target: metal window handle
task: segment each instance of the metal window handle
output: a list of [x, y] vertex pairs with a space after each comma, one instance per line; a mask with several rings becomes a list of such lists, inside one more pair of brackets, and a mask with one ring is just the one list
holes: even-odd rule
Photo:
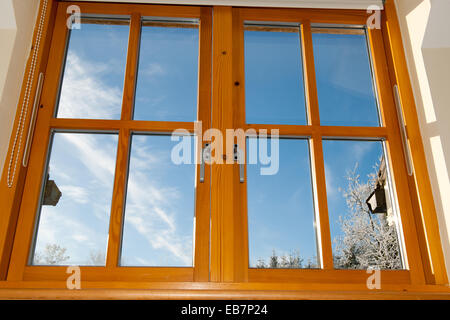
[[40, 100], [44, 78], [44, 74], [40, 72], [39, 76], [36, 90], [34, 100], [31, 117], [27, 137], [24, 154], [23, 156], [22, 163], [23, 167], [27, 167], [28, 164], [31, 147], [31, 143], [33, 138], [35, 126], [36, 124], [37, 113], [38, 107]]
[[244, 153], [242, 149], [241, 150], [237, 144], [235, 144], [234, 147], [234, 161], [236, 161], [239, 165], [239, 175], [240, 183], [244, 183], [245, 172], [244, 171]]
[[394, 84], [394, 94], [395, 102], [397, 113], [399, 123], [400, 131], [402, 142], [403, 149], [406, 159], [406, 163], [407, 171], [409, 176], [412, 176], [413, 172], [413, 168], [412, 164], [411, 155], [410, 149], [408, 143], [408, 139], [405, 122], [403, 116], [398, 86]]
[[204, 182], [205, 172], [205, 163], [210, 163], [211, 159], [211, 144], [207, 143], [206, 142], [203, 148], [202, 148], [200, 160], [200, 179], [199, 177], [200, 183], [203, 183]]

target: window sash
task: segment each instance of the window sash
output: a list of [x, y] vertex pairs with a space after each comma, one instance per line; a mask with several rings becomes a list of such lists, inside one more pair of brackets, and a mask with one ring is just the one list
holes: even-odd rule
[[[9, 272], [8, 280], [63, 280], [67, 278], [64, 267], [49, 267], [27, 266], [25, 262], [30, 245], [27, 240], [31, 240], [36, 203], [36, 195], [44, 165], [50, 129], [97, 131], [119, 130], [119, 147], [117, 158], [112, 215], [106, 267], [82, 267], [87, 281], [174, 281], [255, 282], [287, 282], [291, 279], [300, 282], [317, 282], [324, 278], [328, 282], [355, 282], [362, 277], [361, 271], [343, 270], [333, 270], [326, 198], [326, 192], [322, 145], [322, 139], [326, 137], [361, 138], [375, 138], [386, 139], [402, 214], [409, 266], [409, 270], [382, 272], [394, 283], [424, 283], [422, 262], [412, 208], [408, 193], [408, 185], [403, 155], [394, 150], [400, 150], [401, 143], [387, 68], [383, 40], [380, 30], [369, 30], [369, 39], [380, 102], [380, 108], [384, 126], [375, 128], [320, 126], [311, 36], [311, 23], [328, 23], [365, 24], [367, 17], [366, 11], [302, 10], [217, 7], [211, 15], [211, 8], [131, 5], [110, 5], [106, 7], [96, 3], [79, 3], [83, 13], [112, 15], [123, 14], [132, 15], [121, 120], [95, 120], [57, 119], [52, 117], [53, 109], [48, 107], [42, 109], [37, 125], [31, 156]], [[203, 131], [212, 126], [224, 130], [228, 128], [265, 129], [279, 128], [281, 136], [310, 137], [312, 142], [313, 164], [320, 222], [321, 270], [249, 270], [246, 209], [246, 184], [236, 183], [237, 166], [226, 166], [212, 165], [211, 190], [203, 190], [201, 199], [205, 201], [207, 193], [211, 191], [211, 232], [209, 230], [209, 204], [203, 203], [201, 223], [197, 215], [197, 233], [203, 235], [195, 240], [199, 250], [195, 257], [196, 264], [194, 268], [146, 268], [130, 269], [117, 266], [121, 228], [120, 217], [122, 213], [125, 178], [121, 169], [126, 167], [131, 132], [162, 132], [169, 133], [178, 128], [184, 128], [193, 133], [194, 124], [152, 121], [131, 121], [132, 101], [134, 93], [140, 20], [140, 16], [151, 16], [197, 18], [201, 19], [199, 89], [199, 117], [203, 122]], [[302, 41], [309, 125], [245, 125], [243, 31], [244, 21], [276, 21], [301, 23]], [[59, 27], [65, 25], [67, 3], [59, 3], [49, 61], [62, 61], [67, 29]], [[48, 67], [46, 83], [44, 87], [42, 102], [43, 106], [55, 106], [55, 89], [59, 84], [59, 75], [53, 64]], [[211, 55], [218, 69], [211, 70]], [[226, 199], [234, 199], [225, 207], [221, 206]], [[211, 44], [211, 33], [216, 40]], [[196, 188], [207, 188], [205, 183]], [[212, 27], [212, 18], [216, 23]]]

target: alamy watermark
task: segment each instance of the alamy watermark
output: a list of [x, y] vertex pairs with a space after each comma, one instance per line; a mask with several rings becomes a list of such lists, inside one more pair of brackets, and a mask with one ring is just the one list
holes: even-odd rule
[[367, 14], [371, 15], [367, 18], [366, 24], [368, 29], [381, 29], [381, 8], [376, 5], [372, 5], [367, 8]]
[[66, 22], [67, 28], [71, 30], [76, 29], [81, 29], [81, 10], [79, 6], [75, 5], [71, 5], [67, 8], [66, 13], [70, 15], [67, 19]]
[[[231, 164], [235, 163], [242, 164], [261, 164], [260, 175], [274, 175], [278, 173], [279, 167], [279, 129], [274, 129], [270, 130], [270, 135], [266, 129], [257, 130], [253, 129], [225, 129], [225, 138], [222, 130], [212, 128], [202, 131], [202, 121], [195, 122], [194, 131], [195, 142], [197, 146], [203, 146], [208, 143], [209, 152], [207, 164]], [[205, 160], [202, 158], [203, 152], [197, 152], [197, 156], [192, 156], [192, 135], [187, 129], [178, 129], [172, 132], [171, 140], [178, 143], [172, 148], [171, 155], [171, 161], [175, 164], [200, 164]], [[248, 149], [244, 148], [248, 137]]]
[[372, 290], [377, 289], [377, 290], [381, 289], [381, 272], [379, 268], [371, 267], [369, 267], [366, 272], [368, 274], [370, 274], [371, 275], [367, 278], [366, 285], [369, 290]]
[[69, 274], [68, 279], [67, 277], [66, 283], [67, 289], [71, 290], [76, 289], [81, 289], [81, 270], [79, 266], [68, 266], [65, 273]]

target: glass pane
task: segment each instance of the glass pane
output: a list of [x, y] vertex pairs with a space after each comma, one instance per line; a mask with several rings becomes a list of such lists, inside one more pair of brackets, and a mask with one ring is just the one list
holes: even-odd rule
[[349, 141], [327, 140], [323, 142], [324, 152], [331, 237], [332, 237], [335, 268], [342, 269], [366, 269], [370, 266], [379, 269], [402, 269], [402, 259], [398, 229], [399, 221], [393, 201], [390, 182], [383, 149], [383, 142], [377, 141]]
[[[279, 171], [273, 170], [268, 176], [261, 170], [269, 166], [260, 164], [269, 162], [260, 160], [258, 164], [252, 164], [257, 149], [259, 149], [260, 159], [265, 159], [260, 155], [265, 153], [264, 139], [250, 138], [247, 141], [247, 155], [248, 163], [247, 168], [249, 243], [249, 261], [250, 267], [257, 268], [318, 268], [317, 251], [311, 178], [308, 141], [291, 139], [268, 140], [267, 154], [275, 161], [279, 160]], [[279, 147], [274, 143], [279, 140]], [[278, 151], [279, 157], [275, 156]]]
[[116, 21], [122, 24], [103, 24], [94, 20], [83, 19], [80, 29], [71, 29], [70, 35], [57, 115], [60, 118], [67, 118], [120, 119], [127, 52], [129, 30], [128, 21]]
[[244, 33], [245, 45], [245, 75], [246, 119], [247, 123], [274, 124], [292, 124], [303, 125], [307, 123], [306, 116], [303, 76], [302, 57], [300, 43], [299, 27], [288, 27], [278, 28], [247, 26]]
[[172, 158], [172, 150], [175, 145], [170, 136], [148, 135], [134, 135], [132, 139], [123, 236], [121, 266], [193, 266], [193, 234], [195, 199], [195, 166], [193, 160], [194, 138], [189, 136], [183, 137], [184, 150], [189, 159], [190, 164], [179, 163]]
[[139, 120], [168, 121], [195, 121], [197, 117], [198, 60], [199, 34], [197, 24], [167, 24], [144, 22], [142, 29], [139, 65], [135, 103], [134, 119]]
[[369, 57], [365, 33], [363, 29], [322, 29], [318, 28], [313, 30], [312, 34], [320, 115], [321, 124], [333, 126], [379, 126], [379, 117], [372, 79], [371, 64]]
[[40, 213], [34, 252], [31, 261], [33, 265], [105, 265], [105, 261], [114, 177], [117, 142], [117, 134], [54, 133], [44, 190], [42, 191]]

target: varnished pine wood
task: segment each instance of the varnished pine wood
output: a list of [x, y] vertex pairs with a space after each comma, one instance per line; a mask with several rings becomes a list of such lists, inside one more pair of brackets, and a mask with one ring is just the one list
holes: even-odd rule
[[170, 134], [177, 129], [183, 129], [193, 133], [194, 131], [194, 123], [190, 122], [160, 121], [122, 120], [107, 120], [85, 119], [58, 119], [54, 118], [50, 120], [50, 127], [53, 129], [57, 129], [61, 131], [67, 130], [68, 131], [117, 131], [121, 129], [127, 129], [136, 132], [144, 132], [153, 133]]
[[[362, 284], [366, 283], [369, 276], [373, 275], [365, 270], [335, 270], [307, 269], [249, 269], [249, 282], [257, 282], [300, 283], [327, 283], [358, 284]], [[380, 273], [380, 278], [382, 282], [382, 285], [391, 284], [404, 285], [410, 284], [410, 272], [405, 270], [382, 270]]]
[[[29, 170], [21, 165], [25, 144], [26, 137], [25, 132], [27, 132], [31, 115], [31, 112], [28, 112], [23, 129], [23, 135], [21, 149], [16, 148], [14, 157], [18, 157], [15, 177], [11, 189], [7, 184], [7, 178], [9, 161], [12, 151], [14, 139], [14, 134], [18, 128], [21, 109], [22, 104], [25, 98], [26, 81], [31, 67], [31, 50], [27, 61], [23, 79], [15, 119], [12, 126], [11, 137], [8, 150], [6, 154], [5, 161], [0, 181], [0, 277], [0, 281], [6, 279], [12, 253], [14, 236], [17, 225], [23, 189], [24, 189], [26, 173]], [[46, 70], [55, 20], [56, 10], [57, 5], [55, 0], [49, 0], [43, 28], [42, 38], [39, 52], [37, 54], [37, 60], [35, 73], [35, 77], [32, 81], [31, 92], [30, 97], [34, 97], [34, 93], [36, 89], [38, 74]], [[35, 43], [38, 30], [39, 16], [35, 23], [32, 43]], [[28, 101], [30, 111], [33, 101]], [[43, 3], [40, 4], [38, 12], [41, 12]]]
[[[233, 226], [234, 222], [234, 200], [233, 196], [234, 184], [234, 165], [213, 163], [212, 168], [211, 195], [211, 249], [210, 280], [217, 282], [230, 282], [234, 280], [234, 250], [235, 242]], [[215, 7], [213, 13], [213, 72], [212, 107], [212, 127], [221, 130], [222, 136], [226, 137], [226, 129], [233, 129], [232, 84], [232, 31], [232, 7]], [[227, 156], [224, 149], [218, 151]]]
[[315, 67], [314, 62], [314, 55], [310, 21], [306, 20], [301, 26], [301, 34], [300, 38], [302, 46], [303, 61], [304, 79], [305, 87], [306, 103], [308, 118], [308, 123], [314, 126], [320, 126], [320, 117], [319, 108], [317, 87]]
[[123, 94], [122, 109], [121, 116], [121, 120], [132, 120], [133, 114], [134, 103], [136, 83], [137, 79], [137, 70], [139, 55], [139, 49], [141, 29], [141, 17], [140, 13], [133, 13], [131, 17], [130, 23], [130, 27], [128, 43], [127, 58]]
[[201, 12], [201, 7], [195, 6], [179, 6], [161, 5], [139, 4], [113, 3], [106, 4], [98, 2], [78, 2], [74, 1], [66, 2], [60, 2], [60, 6], [65, 10], [72, 5], [77, 5], [82, 13], [88, 13], [92, 15], [127, 16], [130, 16], [139, 11], [142, 17], [161, 17], [190, 18], [200, 18]]
[[[316, 230], [318, 250], [318, 255], [322, 269], [329, 270], [333, 268], [333, 260], [328, 211], [327, 197], [322, 138], [320, 134], [314, 133], [310, 142], [311, 162], [312, 177], [315, 211]], [[303, 21], [301, 28], [301, 38], [303, 57], [305, 88], [309, 123], [315, 128], [320, 128], [320, 118], [318, 96], [314, 60], [314, 55], [310, 21]]]
[[[234, 166], [233, 178], [234, 185], [233, 196], [235, 200], [233, 209], [235, 237], [234, 255], [235, 259], [234, 266], [234, 281], [239, 282], [243, 282], [248, 281], [248, 274], [247, 270], [249, 263], [248, 234], [247, 194], [247, 174], [245, 165], [244, 180], [243, 184], [239, 182], [239, 165], [235, 163]], [[232, 17], [232, 45], [233, 49], [232, 56], [232, 73], [233, 93], [232, 97], [233, 119], [233, 128], [237, 129], [241, 128], [245, 128], [245, 77], [244, 54], [244, 24], [240, 14], [241, 9], [233, 8]], [[239, 147], [242, 151], [246, 152], [246, 138], [241, 139], [237, 138], [233, 144], [237, 143]]]
[[[130, 130], [122, 129], [119, 134], [114, 181], [113, 193], [112, 197], [110, 218], [107, 250], [106, 261], [106, 265], [109, 269], [114, 269], [120, 264], [122, 229], [124, 217], [125, 202], [127, 179], [129, 154], [131, 142], [131, 137]], [[110, 274], [111, 270], [108, 271]]]
[[412, 210], [411, 202], [408, 193], [409, 189], [407, 181], [406, 165], [405, 158], [400, 150], [402, 150], [402, 142], [400, 138], [397, 118], [395, 110], [393, 92], [390, 83], [381, 31], [377, 29], [368, 29], [369, 42], [372, 52], [373, 64], [381, 110], [388, 132], [388, 138], [386, 143], [388, 148], [388, 160], [393, 173], [399, 207], [400, 207], [401, 225], [404, 237], [408, 263], [411, 274], [411, 281], [416, 284], [424, 284], [425, 280], [422, 259], [420, 252], [414, 216]]
[[[23, 271], [26, 264], [32, 239], [38, 205], [39, 196], [42, 182], [42, 178], [45, 168], [46, 158], [50, 136], [49, 121], [53, 114], [56, 101], [56, 94], [59, 84], [61, 66], [50, 63], [46, 65], [45, 75], [45, 79], [42, 91], [41, 103], [42, 107], [38, 112], [34, 137], [30, 155], [30, 159], [22, 197], [19, 215], [16, 229], [7, 279], [10, 280], [20, 280], [23, 276]], [[65, 41], [68, 30], [66, 27], [62, 28], [55, 27], [59, 25], [65, 25], [66, 21], [66, 14], [59, 6], [56, 13], [55, 26], [52, 37], [48, 61], [62, 61], [65, 50]]]
[[292, 8], [288, 9], [270, 8], [243, 8], [241, 11], [242, 20], [247, 21], [261, 21], [284, 22], [290, 22], [299, 23], [308, 20], [313, 23], [345, 24], [361, 25], [365, 25], [369, 16], [365, 10], [344, 10], [312, 9], [298, 9]]
[[[193, 268], [161, 267], [122, 267], [118, 268], [112, 267], [96, 267], [80, 266], [80, 280], [82, 283], [86, 281], [126, 281], [149, 282], [153, 281], [162, 282], [186, 282], [193, 281]], [[70, 274], [66, 273], [68, 267], [62, 266], [29, 266], [25, 268], [23, 279], [26, 281], [42, 281], [43, 278], [46, 281], [60, 281], [65, 283]]]
[[312, 137], [310, 144], [311, 154], [311, 164], [313, 188], [315, 211], [315, 217], [318, 252], [318, 256], [320, 259], [321, 267], [326, 270], [330, 270], [333, 269], [333, 262], [332, 245], [330, 231], [330, 226], [328, 212], [328, 206], [326, 185], [323, 150], [322, 141], [320, 136], [316, 135]]
[[[196, 170], [196, 201], [195, 230], [194, 281], [209, 281], [210, 243], [210, 201], [211, 195], [210, 191], [211, 181], [211, 166], [205, 163], [205, 173], [204, 182], [200, 183], [199, 171], [200, 169], [200, 164], [198, 164]], [[202, 127], [202, 132], [198, 132], [203, 136], [204, 132], [211, 127], [211, 97], [212, 61], [211, 57], [212, 49], [212, 12], [211, 8], [202, 8], [201, 12], [199, 32], [200, 32], [199, 55], [198, 105], [198, 121], [201, 121]], [[202, 138], [197, 136], [197, 157], [200, 158], [203, 145]]]

